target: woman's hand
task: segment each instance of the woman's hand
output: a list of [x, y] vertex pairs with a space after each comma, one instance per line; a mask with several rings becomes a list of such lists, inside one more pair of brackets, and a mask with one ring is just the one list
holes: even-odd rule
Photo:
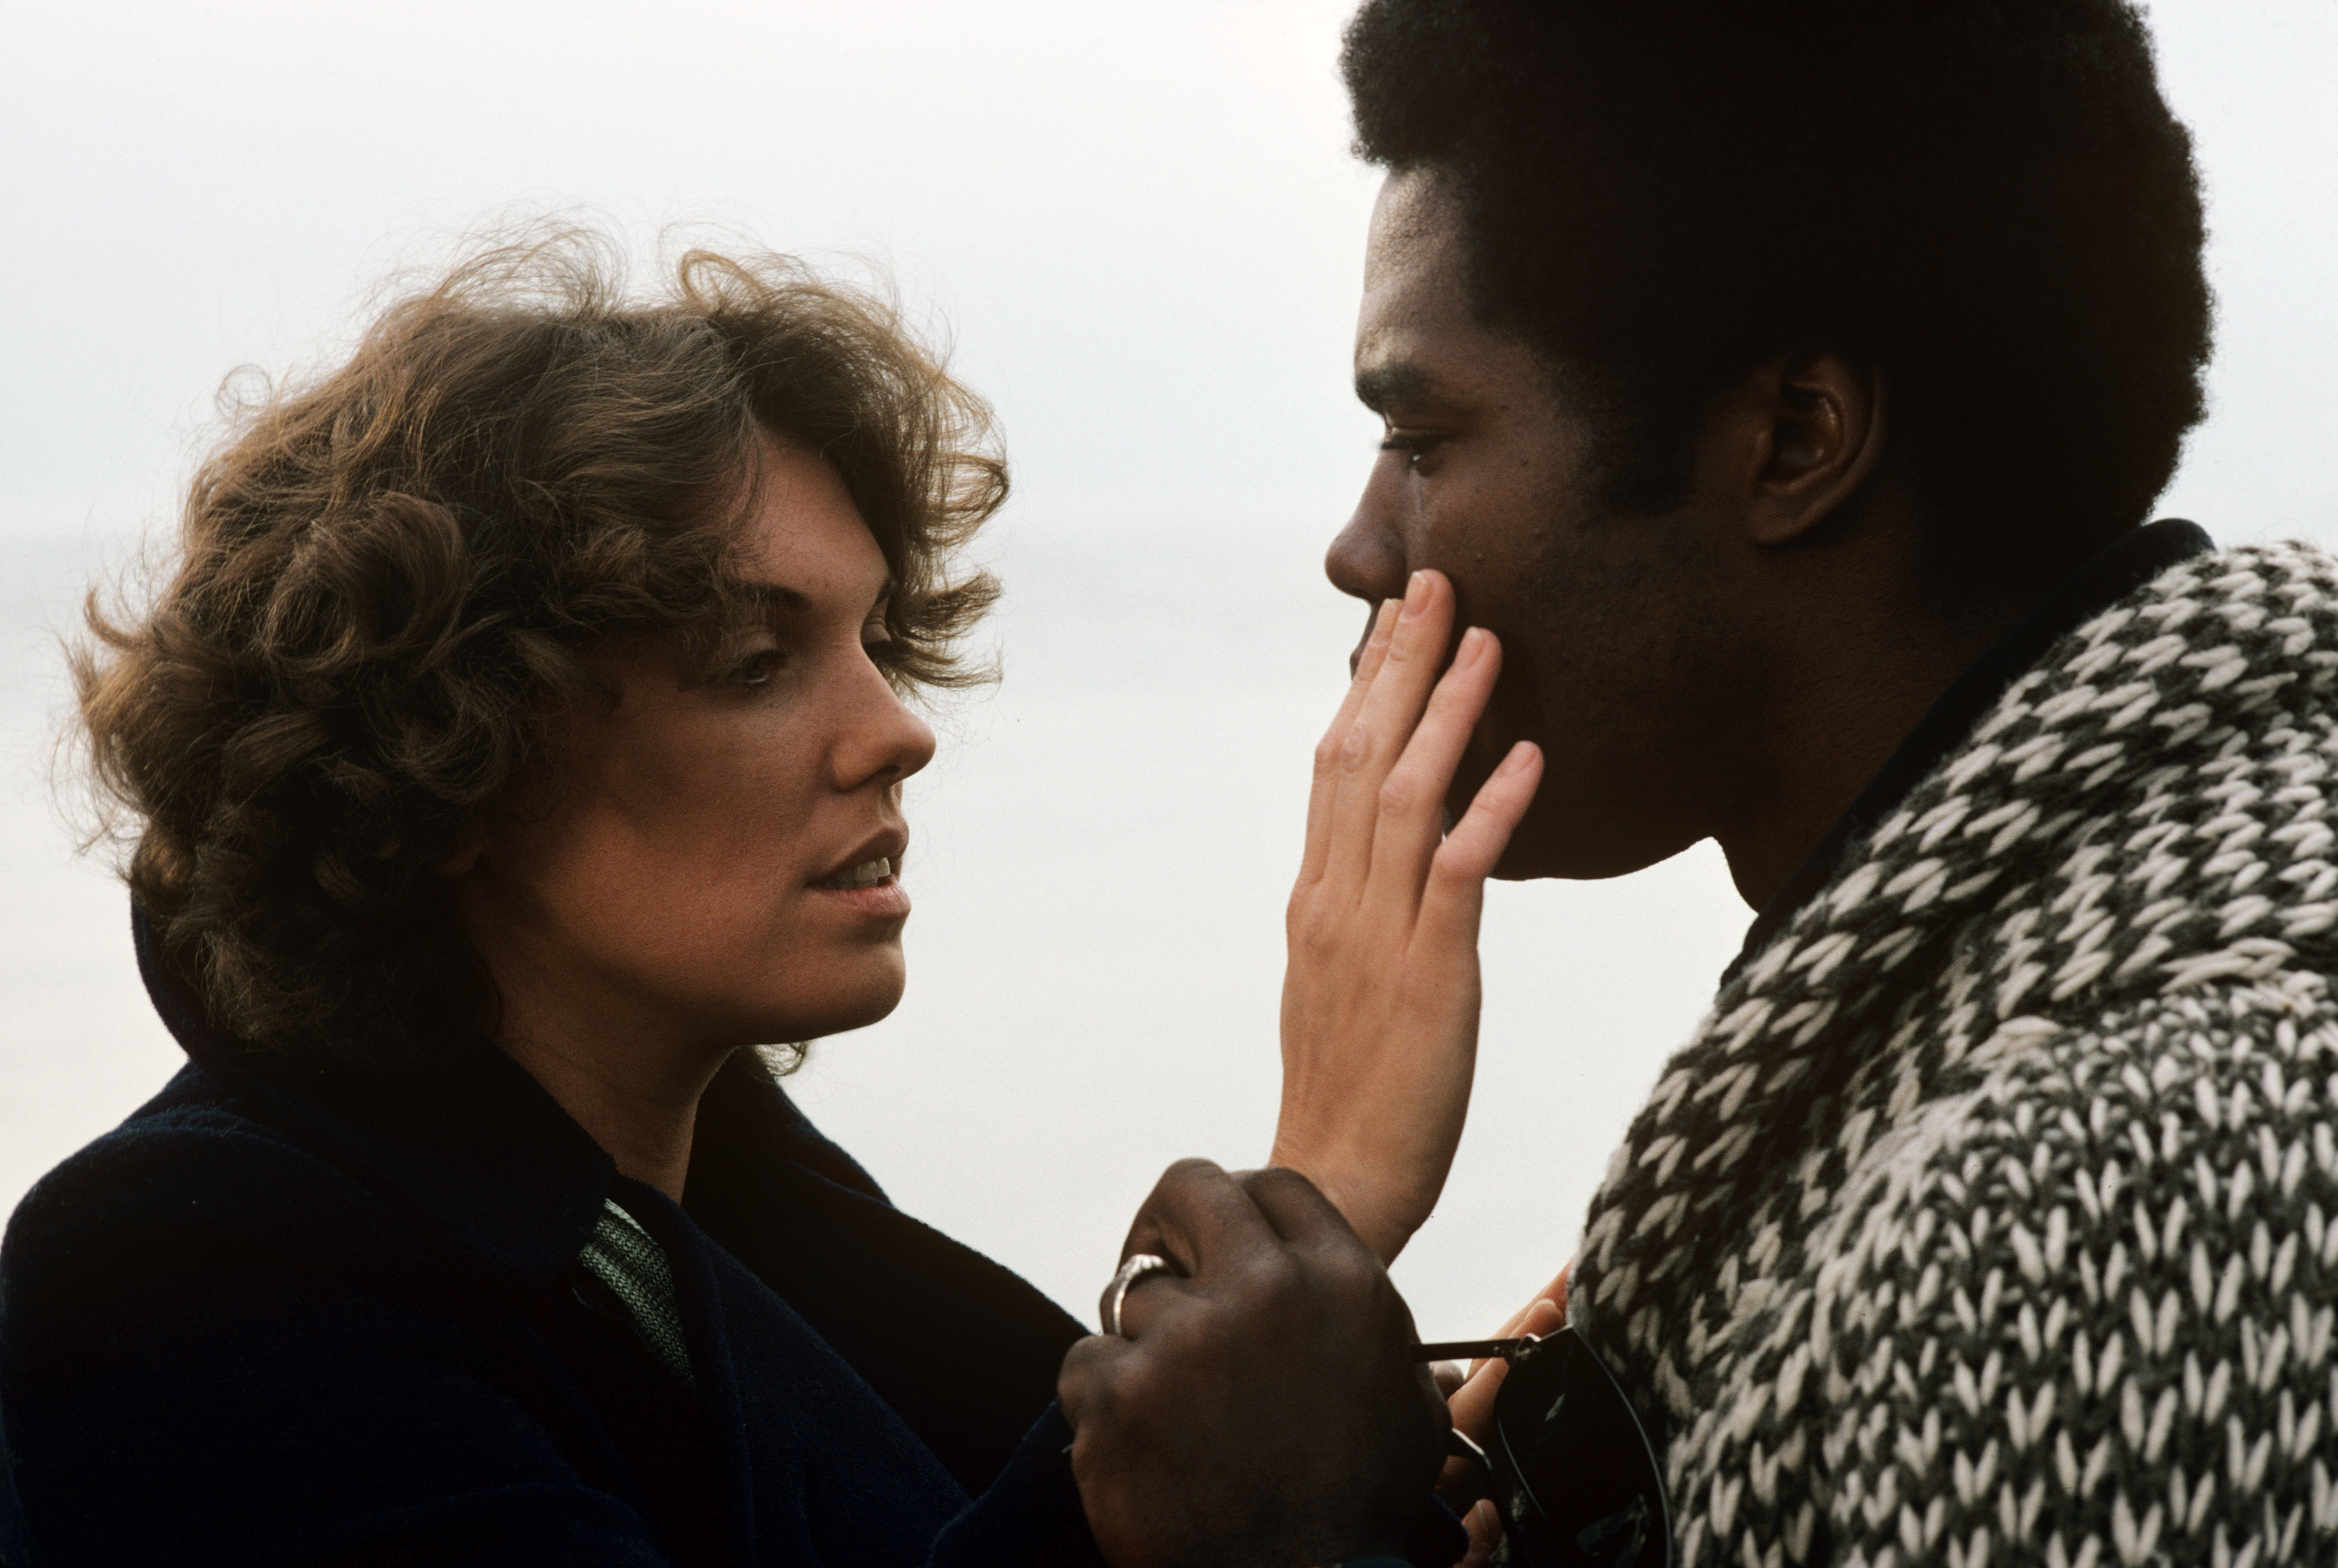
[[[1507, 1359], [1496, 1357], [1474, 1362], [1464, 1376], [1455, 1364], [1440, 1364], [1439, 1383], [1445, 1384], [1444, 1366], [1451, 1366], [1459, 1385], [1446, 1389], [1451, 1425], [1482, 1446], [1488, 1443], [1494, 1402], [1510, 1365]], [[1483, 1568], [1501, 1534], [1493, 1504], [1481, 1498], [1469, 1504], [1478, 1480], [1467, 1461], [1449, 1459], [1439, 1483], [1449, 1503], [1458, 1510], [1466, 1508], [1463, 1520], [1470, 1539], [1470, 1550], [1457, 1568]], [[1536, 1299], [1508, 1319], [1491, 1338], [1507, 1338], [1521, 1335], [1547, 1336], [1565, 1325], [1568, 1274], [1563, 1269]]]
[[1403, 603], [1384, 603], [1341, 710], [1317, 750], [1303, 859], [1288, 913], [1289, 962], [1282, 1007], [1282, 1100], [1271, 1162], [1308, 1175], [1385, 1264], [1427, 1218], [1447, 1176], [1467, 1112], [1481, 996], [1476, 945], [1484, 885], [1540, 782], [1542, 754], [1528, 741], [1514, 746], [1449, 833], [1442, 833], [1447, 789], [1500, 671], [1500, 647], [1489, 632], [1465, 632], [1441, 681], [1436, 673], [1451, 632], [1454, 593], [1439, 573], [1415, 573]]

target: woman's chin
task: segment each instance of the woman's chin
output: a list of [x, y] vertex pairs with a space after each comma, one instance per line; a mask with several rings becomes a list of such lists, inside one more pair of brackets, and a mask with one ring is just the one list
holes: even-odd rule
[[904, 995], [906, 979], [897, 954], [890, 974], [871, 975], [864, 981], [814, 999], [792, 998], [792, 1005], [771, 1010], [760, 1022], [756, 1032], [761, 1042], [801, 1042], [848, 1033], [872, 1025], [893, 1014]]

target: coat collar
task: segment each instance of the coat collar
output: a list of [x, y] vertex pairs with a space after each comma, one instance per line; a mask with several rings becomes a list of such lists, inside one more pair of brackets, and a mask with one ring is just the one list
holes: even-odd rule
[[[267, 1121], [356, 1169], [475, 1270], [513, 1283], [549, 1279], [567, 1269], [585, 1242], [617, 1176], [613, 1161], [530, 1074], [493, 1045], [481, 1043], [393, 1074], [371, 1073], [329, 1058], [263, 1055], [214, 1026], [191, 987], [169, 968], [152, 920], [133, 906], [133, 930], [141, 972], [157, 1011], [195, 1066]], [[711, 1085], [699, 1126], [757, 1141], [772, 1157], [880, 1205], [884, 1195], [855, 1161], [815, 1131], [768, 1077], [734, 1060]]]
[[619, 1178], [611, 1159], [523, 1068], [486, 1043], [393, 1076], [368, 1073], [345, 1062], [260, 1055], [212, 1026], [192, 991], [168, 970], [150, 920], [133, 911], [140, 966], [158, 1010], [197, 1068], [251, 1114], [359, 1175], [476, 1275], [522, 1288], [554, 1281], [575, 1262], [614, 1187], [665, 1246], [678, 1273], [711, 1279], [710, 1242], [759, 1279], [886, 1400], [970, 1494], [987, 1487], [1052, 1394], [1058, 1366], [1084, 1328], [1011, 1271], [901, 1213], [851, 1157], [816, 1131], [760, 1063], [742, 1052], [727, 1062], [702, 1099], [683, 1205]]

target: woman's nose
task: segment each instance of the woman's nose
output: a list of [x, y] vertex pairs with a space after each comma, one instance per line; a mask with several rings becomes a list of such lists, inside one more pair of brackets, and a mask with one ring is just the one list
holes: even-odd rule
[[937, 746], [932, 727], [906, 705], [881, 671], [871, 662], [862, 674], [851, 712], [835, 752], [838, 788], [850, 790], [873, 781], [890, 785], [920, 770], [931, 760]]

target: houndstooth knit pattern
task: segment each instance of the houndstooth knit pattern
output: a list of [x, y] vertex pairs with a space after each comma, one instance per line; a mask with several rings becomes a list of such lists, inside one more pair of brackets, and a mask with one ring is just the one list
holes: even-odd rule
[[2338, 1004], [2327, 977], [2338, 955], [2338, 560], [2300, 544], [2205, 554], [2176, 566], [2060, 641], [1726, 987], [1692, 1043], [1669, 1063], [1596, 1197], [1572, 1286], [1575, 1321], [1639, 1400], [1665, 1464], [1684, 1565], [2248, 1565], [2338, 1561]]

